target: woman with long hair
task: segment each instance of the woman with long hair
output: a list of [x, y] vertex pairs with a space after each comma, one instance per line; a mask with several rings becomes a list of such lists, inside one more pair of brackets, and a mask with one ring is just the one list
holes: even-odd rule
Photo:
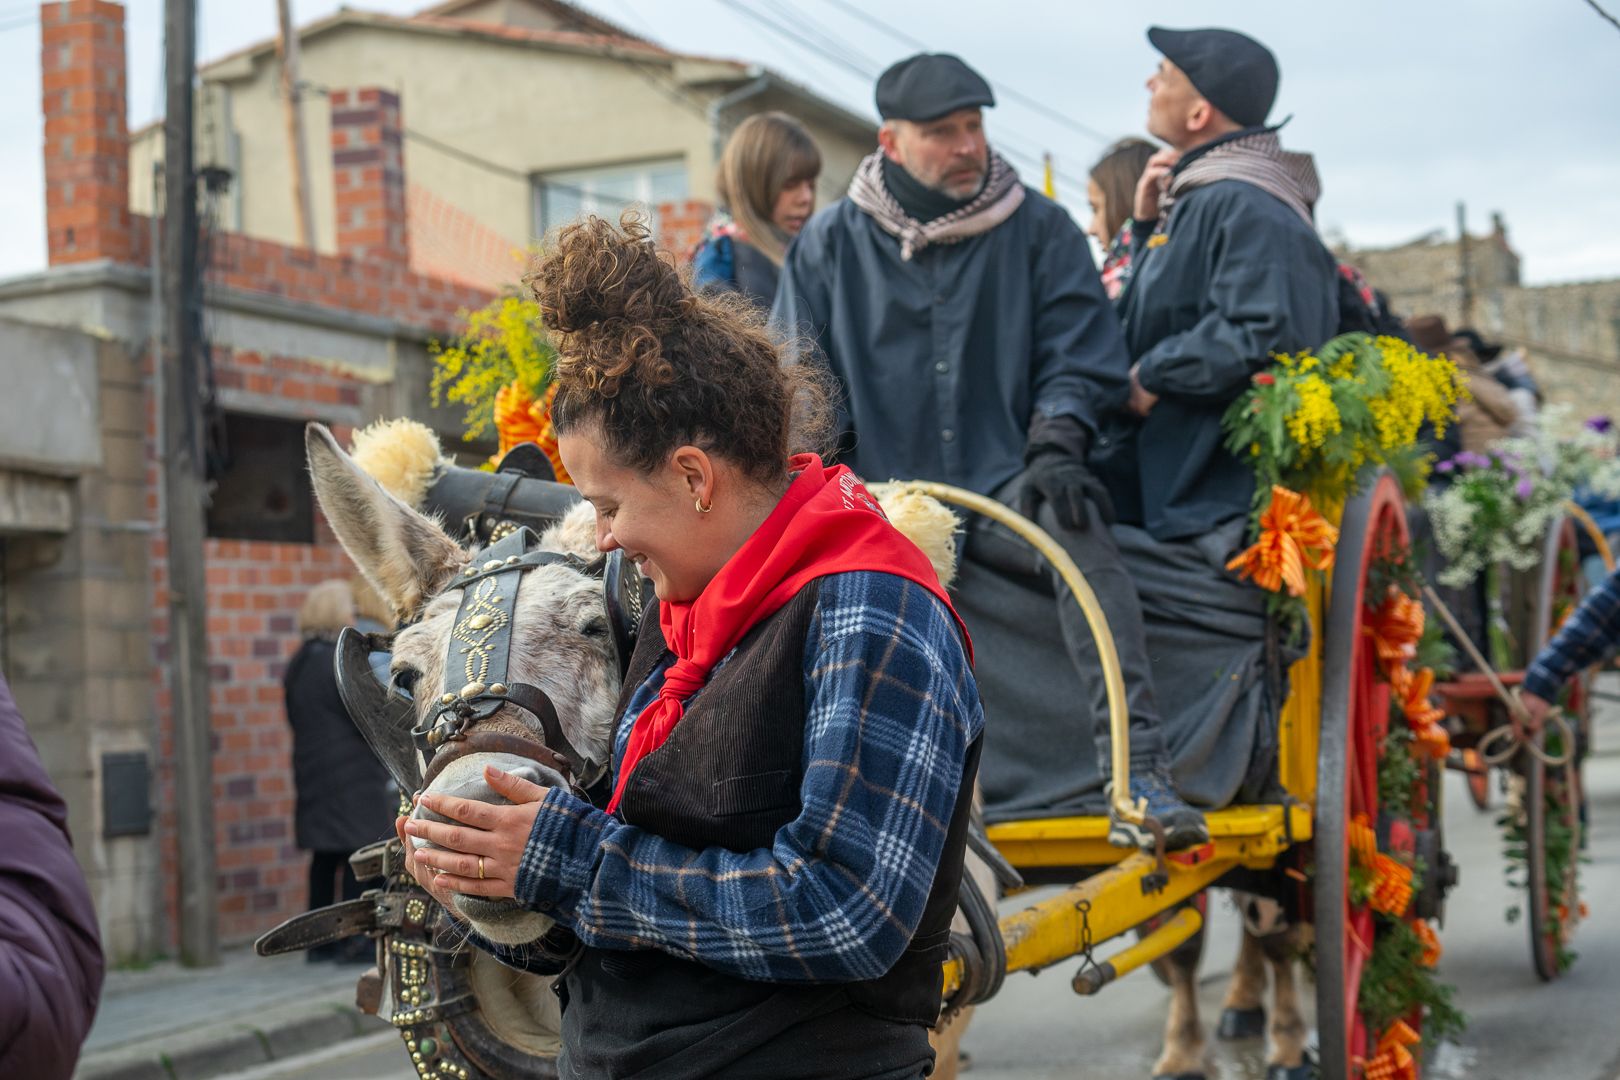
[[[928, 558], [888, 522], [856, 475], [790, 446], [825, 427], [825, 391], [813, 366], [784, 365], [758, 311], [734, 297], [693, 295], [631, 218], [619, 229], [595, 217], [563, 231], [532, 275], [532, 288], [559, 349], [555, 418], [565, 465], [596, 512], [598, 548], [622, 551], [653, 584], [659, 601], [644, 619], [620, 700], [611, 779], [600, 805], [490, 769], [485, 778], [511, 806], [424, 795], [423, 806], [453, 823], [401, 818], [402, 835], [430, 842], [411, 856], [412, 873], [433, 894], [512, 897], [574, 932], [584, 947], [559, 982], [564, 1003], [562, 1074], [568, 1077], [907, 1078], [925, 1077], [934, 1063], [927, 1032], [940, 1013], [941, 972], [958, 886], [983, 720], [964, 631]], [[523, 965], [523, 953], [489, 945], [505, 962]]]
[[767, 309], [771, 306], [786, 249], [815, 209], [815, 184], [822, 166], [821, 152], [805, 127], [789, 114], [772, 111], [748, 117], [733, 132], [722, 155], [715, 183], [722, 211], [693, 255], [693, 283], [701, 291], [736, 291]]
[[1088, 201], [1093, 215], [1085, 232], [1095, 239], [1104, 254], [1101, 275], [1108, 297], [1117, 301], [1130, 277], [1131, 214], [1138, 182], [1156, 148], [1154, 144], [1144, 139], [1131, 137], [1120, 140], [1109, 147], [1091, 169], [1088, 184]]

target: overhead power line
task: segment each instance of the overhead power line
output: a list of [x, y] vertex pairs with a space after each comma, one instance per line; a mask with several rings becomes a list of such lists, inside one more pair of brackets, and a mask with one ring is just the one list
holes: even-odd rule
[[1584, 0], [1597, 14], [1618, 29], [1620, 29], [1620, 20], [1618, 20], [1597, 3], [1596, 0]]
[[[1010, 101], [1014, 101], [1077, 133], [1102, 143], [1111, 143], [1113, 138], [1026, 94], [998, 80], [991, 80], [994, 89]], [[849, 15], [912, 48], [922, 51], [930, 51], [926, 43], [912, 35], [859, 8], [848, 0], [825, 0], [830, 4]]]
[[[875, 61], [860, 62], [841, 52], [834, 52], [806, 35], [795, 27], [738, 0], [718, 0], [722, 5], [759, 24], [800, 49], [808, 51], [845, 69], [866, 80], [875, 80], [878, 74]], [[1010, 128], [1000, 128], [1006, 138], [996, 140], [996, 146], [1009, 157], [1022, 162], [1025, 167], [1037, 170], [1044, 169], [1045, 163], [1040, 153], [1015, 145], [1015, 141], [1030, 146], [1036, 141]], [[1087, 180], [1054, 168], [1053, 177], [1069, 187], [1085, 192]], [[807, 24], [815, 21], [800, 12], [800, 16]]]

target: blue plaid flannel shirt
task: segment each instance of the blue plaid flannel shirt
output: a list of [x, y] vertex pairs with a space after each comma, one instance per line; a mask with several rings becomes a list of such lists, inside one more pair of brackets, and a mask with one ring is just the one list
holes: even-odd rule
[[1620, 639], [1620, 571], [1617, 571], [1584, 600], [1552, 640], [1534, 659], [1524, 678], [1523, 689], [1550, 702], [1557, 702], [1564, 684], [1578, 672], [1598, 662]]
[[[943, 604], [916, 583], [883, 573], [854, 572], [824, 577], [805, 645], [805, 765], [799, 817], [778, 832], [771, 848], [741, 853], [718, 847], [695, 851], [623, 822], [558, 788], [542, 801], [516, 880], [517, 899], [571, 929], [586, 946], [611, 949], [656, 948], [739, 977], [774, 982], [832, 982], [876, 979], [896, 963], [921, 920], [959, 789], [966, 750], [983, 729], [982, 709], [956, 624]], [[635, 717], [655, 698], [672, 656], [633, 694], [615, 736], [615, 775]], [[525, 966], [524, 951], [478, 942], [510, 965]]]

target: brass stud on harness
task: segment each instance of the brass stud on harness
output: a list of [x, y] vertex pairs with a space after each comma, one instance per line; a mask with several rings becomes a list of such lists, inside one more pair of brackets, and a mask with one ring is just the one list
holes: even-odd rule
[[472, 630], [481, 630], [489, 627], [494, 621], [491, 615], [485, 614], [479, 614], [471, 617], [465, 625]]
[[459, 696], [464, 700], [470, 699], [484, 693], [488, 688], [484, 683], [477, 681], [473, 681], [468, 683], [461, 688]]
[[502, 561], [497, 559], [492, 559], [484, 563], [482, 567], [482, 571], [489, 571], [497, 569], [502, 565]]
[[454, 703], [457, 699], [455, 694], [447, 692], [441, 696], [440, 701], [441, 705], [449, 705]]
[[506, 557], [505, 561], [506, 565], [516, 565], [520, 560], [520, 556], [514, 555]]
[[488, 686], [488, 691], [491, 695], [500, 696], [505, 696], [508, 692], [508, 687], [503, 683], [496, 683]]

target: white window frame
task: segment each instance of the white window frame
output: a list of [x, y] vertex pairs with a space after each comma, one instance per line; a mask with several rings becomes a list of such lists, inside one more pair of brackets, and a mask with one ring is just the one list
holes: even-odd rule
[[[543, 235], [568, 221], [548, 219], [546, 212], [547, 187], [576, 189], [580, 198], [579, 216], [595, 214], [615, 221], [626, 206], [640, 206], [648, 211], [655, 233], [658, 225], [650, 212], [654, 204], [653, 181], [654, 173], [677, 168], [681, 175], [680, 193], [663, 197], [657, 201], [678, 201], [689, 197], [690, 177], [684, 157], [675, 156], [640, 160], [586, 168], [559, 170], [535, 174], [532, 183], [532, 215], [535, 235]], [[599, 185], [606, 179], [620, 179], [628, 174], [632, 176], [634, 196], [623, 203], [618, 197], [599, 195]]]

